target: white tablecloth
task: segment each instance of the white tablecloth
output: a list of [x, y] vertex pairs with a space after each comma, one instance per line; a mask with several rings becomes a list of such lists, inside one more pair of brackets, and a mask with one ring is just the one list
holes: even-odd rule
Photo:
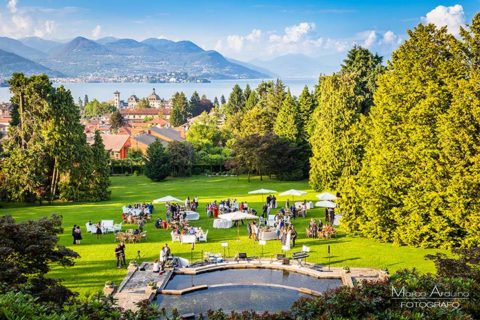
[[261, 231], [259, 234], [259, 240], [274, 240], [278, 239], [277, 235], [275, 231]]
[[199, 217], [200, 219], [199, 213], [192, 211], [186, 211], [186, 219], [191, 220], [199, 220]]
[[216, 228], [231, 228], [233, 226], [233, 222], [231, 220], [219, 219], [215, 219], [213, 223], [213, 227]]

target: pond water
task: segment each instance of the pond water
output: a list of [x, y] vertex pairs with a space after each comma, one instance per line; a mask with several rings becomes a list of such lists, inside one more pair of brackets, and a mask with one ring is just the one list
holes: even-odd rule
[[302, 297], [309, 296], [290, 289], [271, 287], [253, 286], [249, 285], [241, 286], [235, 286], [211, 288], [205, 290], [197, 291], [180, 296], [170, 295], [158, 295], [156, 301], [159, 309], [165, 308], [168, 312], [175, 308], [179, 310], [180, 314], [191, 313], [199, 314], [200, 313], [206, 314], [209, 309], [214, 310], [223, 309], [224, 312], [254, 310], [258, 312], [268, 311], [271, 312], [278, 312], [284, 310], [288, 310], [295, 301]]
[[293, 272], [279, 270], [265, 269], [227, 269], [225, 270], [202, 273], [193, 276], [189, 275], [175, 275], [167, 284], [166, 289], [177, 290], [199, 285], [211, 285], [228, 283], [239, 284], [254, 283], [283, 285], [298, 288], [306, 288], [320, 292], [323, 292], [329, 289], [338, 287], [342, 285], [341, 279], [319, 279]]
[[294, 289], [278, 287], [269, 285], [282, 285], [297, 288], [306, 288], [321, 292], [341, 286], [343, 282], [339, 279], [319, 279], [293, 272], [267, 269], [229, 269], [218, 271], [208, 272], [195, 275], [175, 275], [167, 284], [166, 289], [178, 290], [200, 285], [208, 285], [209, 289], [188, 293], [180, 296], [170, 295], [157, 295], [156, 302], [159, 309], [165, 308], [168, 312], [175, 308], [182, 314], [187, 313], [206, 313], [209, 309], [216, 310], [222, 308], [225, 312], [234, 311], [254, 310], [258, 312], [268, 311], [275, 312], [289, 309], [293, 303], [301, 297], [308, 297], [309, 295], [301, 293]]

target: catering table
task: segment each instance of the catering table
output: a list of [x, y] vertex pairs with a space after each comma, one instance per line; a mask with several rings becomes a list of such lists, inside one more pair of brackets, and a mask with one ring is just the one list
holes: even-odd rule
[[215, 228], [231, 228], [233, 226], [233, 222], [231, 220], [219, 219], [214, 219], [213, 226]]
[[260, 231], [259, 236], [259, 240], [276, 240], [278, 239], [276, 231]]
[[[186, 219], [189, 220], [199, 220], [200, 216], [199, 217], [199, 213], [192, 211], [185, 211], [186, 215]], [[183, 214], [183, 212], [180, 212], [180, 214]]]

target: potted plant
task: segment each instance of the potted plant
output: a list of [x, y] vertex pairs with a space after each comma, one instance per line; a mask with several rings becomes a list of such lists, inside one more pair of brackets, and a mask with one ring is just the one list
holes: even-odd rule
[[114, 293], [115, 289], [114, 283], [111, 281], [106, 281], [104, 286], [103, 291], [104, 295], [108, 296]]
[[146, 291], [151, 293], [155, 293], [157, 290], [157, 283], [154, 281], [149, 281], [147, 284]]
[[137, 270], [138, 265], [136, 260], [132, 260], [129, 262], [128, 269], [127, 267], [128, 272], [132, 272]]

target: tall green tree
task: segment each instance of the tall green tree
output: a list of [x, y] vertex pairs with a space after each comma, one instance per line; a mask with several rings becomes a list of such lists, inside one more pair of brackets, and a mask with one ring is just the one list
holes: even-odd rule
[[304, 140], [308, 140], [308, 130], [311, 119], [316, 106], [316, 102], [313, 94], [309, 92], [308, 86], [305, 86], [301, 93], [299, 97], [298, 108], [299, 125], [301, 136]]
[[176, 92], [172, 98], [172, 111], [170, 117], [170, 124], [175, 127], [179, 126], [186, 123], [187, 119], [191, 116], [190, 107], [186, 97], [183, 92]]
[[163, 146], [159, 140], [157, 140], [149, 145], [145, 159], [145, 175], [149, 178], [154, 181], [161, 181], [165, 179], [169, 175], [171, 170], [170, 159]]
[[376, 81], [378, 77], [384, 70], [382, 63], [383, 58], [376, 54], [371, 53], [368, 49], [358, 46], [354, 46], [348, 53], [346, 58], [343, 62], [341, 71], [350, 73], [355, 79], [357, 95], [363, 97], [361, 112], [364, 114], [368, 113], [373, 104], [373, 97], [376, 87]]
[[188, 142], [171, 141], [168, 145], [167, 152], [169, 156], [171, 168], [171, 176], [187, 176], [191, 175], [192, 171], [192, 167], [194, 162], [194, 149], [192, 145]]
[[84, 113], [85, 117], [89, 118], [94, 117], [98, 117], [108, 113], [112, 113], [112, 112], [116, 111], [116, 107], [106, 102], [100, 102], [96, 99], [93, 100], [85, 104], [84, 109]]
[[289, 91], [288, 91], [281, 108], [276, 118], [275, 123], [273, 128], [273, 132], [278, 136], [286, 139], [292, 142], [296, 142], [299, 138], [300, 132], [298, 115], [298, 111], [296, 102]]
[[110, 191], [107, 189], [110, 185], [110, 178], [109, 180], [110, 173], [109, 156], [106, 150], [101, 136], [99, 131], [95, 131], [94, 142], [91, 147], [92, 151], [92, 158], [93, 174], [89, 178], [91, 182], [91, 190], [99, 190], [92, 194], [92, 198], [97, 201], [102, 200], [108, 200], [110, 197]]
[[342, 174], [347, 174], [348, 170], [352, 170], [352, 166], [358, 166], [359, 164], [356, 158], [356, 146], [351, 144], [356, 134], [354, 128], [359, 119], [361, 108], [360, 103], [361, 99], [355, 94], [355, 83], [351, 75], [340, 73], [329, 76], [323, 76], [320, 85], [320, 97], [317, 107], [313, 116], [313, 120], [315, 124], [310, 140], [312, 148], [312, 156], [310, 160], [310, 185], [317, 190], [328, 190], [335, 189]]
[[79, 200], [90, 195], [88, 177], [91, 173], [91, 168], [89, 160], [90, 152], [80, 120], [79, 108], [75, 104], [71, 95], [64, 87], [54, 88], [46, 75], [26, 77], [22, 74], [14, 74], [11, 79], [12, 101], [14, 118], [10, 127], [8, 138], [5, 144], [5, 158], [2, 164], [7, 192], [11, 200], [27, 201], [50, 199], [60, 197], [71, 200]]
[[116, 131], [125, 125], [126, 122], [122, 115], [120, 111], [116, 110], [118, 111], [113, 112], [110, 117], [110, 127]]
[[257, 104], [259, 99], [258, 100], [258, 96], [255, 90], [253, 90], [249, 95], [246, 101], [245, 106], [245, 112], [246, 112], [254, 108]]
[[[346, 226], [372, 238], [418, 246], [437, 246], [446, 247], [458, 245], [467, 237], [471, 241], [479, 234], [468, 229], [464, 226], [476, 221], [471, 212], [479, 209], [471, 199], [477, 195], [478, 183], [474, 182], [478, 174], [476, 165], [466, 170], [458, 170], [458, 166], [474, 164], [476, 153], [467, 152], [466, 156], [453, 156], [454, 153], [475, 150], [476, 141], [472, 136], [478, 124], [474, 115], [459, 110], [465, 108], [463, 99], [478, 100], [478, 95], [473, 94], [476, 86], [467, 80], [475, 76], [467, 73], [459, 41], [444, 28], [438, 29], [433, 25], [420, 25], [409, 32], [409, 39], [394, 52], [387, 72], [379, 77], [374, 97], [375, 106], [371, 111], [367, 133], [369, 137], [362, 168], [352, 186], [355, 197], [347, 197], [344, 201]], [[458, 135], [447, 128], [457, 124]], [[468, 102], [469, 108], [477, 109], [478, 103]], [[467, 210], [461, 213], [455, 208], [464, 205]], [[452, 195], [457, 192], [464, 193], [464, 199]], [[461, 202], [453, 203], [454, 198]], [[460, 178], [464, 173], [466, 178]]]
[[192, 116], [196, 116], [200, 114], [202, 112], [201, 107], [201, 99], [197, 91], [194, 91], [189, 101], [189, 106], [192, 111]]
[[235, 114], [240, 111], [244, 109], [245, 105], [245, 101], [242, 89], [241, 88], [237, 83], [233, 88], [228, 100], [228, 101], [224, 106], [224, 112], [227, 116]]

